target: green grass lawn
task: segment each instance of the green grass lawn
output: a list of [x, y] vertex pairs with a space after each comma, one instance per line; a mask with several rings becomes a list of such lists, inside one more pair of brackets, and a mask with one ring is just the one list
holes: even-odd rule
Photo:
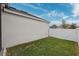
[[52, 37], [49, 37], [45, 38], [35, 41], [23, 44], [18, 45], [13, 47], [7, 48], [7, 53], [6, 54], [10, 56], [12, 55], [13, 56], [73, 56], [77, 55], [76, 49], [77, 43], [77, 42], [65, 40], [57, 38]]

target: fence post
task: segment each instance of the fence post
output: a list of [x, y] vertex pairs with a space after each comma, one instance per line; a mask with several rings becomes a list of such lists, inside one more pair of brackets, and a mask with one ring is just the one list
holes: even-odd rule
[[1, 32], [1, 3], [0, 6], [0, 52], [2, 48], [2, 43]]
[[48, 31], [48, 38], [50, 35], [49, 34], [50, 28], [49, 26]]
[[79, 28], [77, 28], [76, 31], [76, 39], [78, 43], [78, 47], [79, 45], [79, 35], [78, 37], [79, 33]]

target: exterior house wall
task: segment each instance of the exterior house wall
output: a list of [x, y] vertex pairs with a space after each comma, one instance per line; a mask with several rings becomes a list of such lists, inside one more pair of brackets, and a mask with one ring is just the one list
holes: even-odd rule
[[[30, 19], [32, 18], [27, 18], [19, 16], [13, 14], [5, 13], [7, 12], [2, 12], [2, 48], [5, 48], [20, 44], [32, 41], [39, 39], [44, 38], [48, 36], [48, 30], [49, 26], [48, 23], [35, 20]], [[33, 16], [28, 16], [31, 17]]]
[[77, 42], [78, 38], [77, 38], [79, 34], [78, 35], [77, 32], [79, 33], [79, 31], [76, 30], [78, 29], [50, 29], [49, 31], [49, 35], [55, 37], [61, 38], [66, 40], [75, 41]]

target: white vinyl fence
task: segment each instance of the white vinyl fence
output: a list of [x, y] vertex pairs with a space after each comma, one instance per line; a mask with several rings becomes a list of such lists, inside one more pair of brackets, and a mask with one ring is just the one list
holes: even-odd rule
[[[38, 18], [37, 18], [27, 15], [25, 15], [30, 17], [23, 17], [16, 15], [10, 13], [2, 12], [2, 48], [5, 48], [20, 44], [32, 41], [43, 38], [47, 37], [48, 35], [51, 36], [64, 39], [67, 40], [69, 40], [79, 42], [79, 29], [50, 29], [49, 28], [49, 24], [45, 22], [37, 21], [38, 20], [42, 20]], [[49, 29], [49, 31], [47, 30]]]
[[54, 37], [61, 38], [66, 40], [77, 41], [75, 42], [79, 41], [78, 38], [79, 40], [79, 29], [49, 29], [49, 35]]
[[38, 18], [37, 18], [27, 15], [25, 16], [29, 16], [29, 18], [25, 17], [23, 17], [9, 13], [3, 12], [2, 15], [2, 48], [5, 48], [13, 46], [24, 43], [32, 41], [39, 39], [44, 38], [48, 36], [48, 32], [49, 24], [45, 22], [39, 21], [36, 20], [42, 20]]

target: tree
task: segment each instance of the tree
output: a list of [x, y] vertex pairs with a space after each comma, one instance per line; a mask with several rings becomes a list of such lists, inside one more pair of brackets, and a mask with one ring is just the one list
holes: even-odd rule
[[70, 29], [76, 29], [77, 28], [76, 24], [72, 23], [70, 27]]
[[57, 28], [57, 25], [53, 24], [55, 25], [50, 26], [50, 28]]
[[64, 20], [62, 20], [62, 28], [66, 28], [66, 21]]

